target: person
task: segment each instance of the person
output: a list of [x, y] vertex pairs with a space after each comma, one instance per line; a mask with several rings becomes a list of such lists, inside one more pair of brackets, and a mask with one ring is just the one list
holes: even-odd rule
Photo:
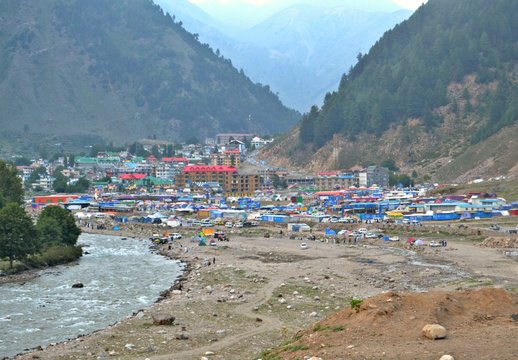
[[213, 257], [213, 265], [215, 265], [216, 259], [217, 258]]

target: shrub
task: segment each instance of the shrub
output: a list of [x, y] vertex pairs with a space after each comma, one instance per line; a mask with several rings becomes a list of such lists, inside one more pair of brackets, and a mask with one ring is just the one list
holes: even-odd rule
[[359, 308], [363, 301], [363, 299], [359, 299], [353, 298], [350, 301], [350, 305], [352, 309], [357, 310], [359, 310]]

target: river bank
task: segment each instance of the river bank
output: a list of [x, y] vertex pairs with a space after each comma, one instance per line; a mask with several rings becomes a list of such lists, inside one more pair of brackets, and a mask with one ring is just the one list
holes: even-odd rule
[[[231, 235], [231, 242], [202, 247], [191, 241], [184, 229], [184, 238], [158, 248], [163, 254], [188, 264], [188, 270], [178, 283], [154, 305], [115, 325], [90, 335], [28, 354], [20, 355], [17, 359], [31, 359], [35, 356], [41, 359], [86, 359], [112, 357], [119, 359], [199, 359], [206, 357], [213, 359], [253, 359], [266, 349], [277, 345], [302, 329], [348, 305], [351, 298], [366, 298], [386, 291], [407, 292], [436, 290], [473, 289], [486, 286], [495, 286], [509, 289], [518, 288], [518, 269], [512, 260], [502, 258], [500, 251], [477, 247], [473, 243], [451, 239], [448, 247], [437, 249], [425, 248], [418, 252], [408, 250], [402, 246], [390, 246], [377, 242], [352, 245], [310, 242], [308, 250], [301, 250], [300, 242], [279, 237], [264, 238], [253, 234]], [[158, 232], [156, 227], [123, 229], [115, 232], [102, 230], [103, 233], [122, 236], [147, 238], [154, 232]], [[155, 325], [154, 318], [158, 315], [175, 316], [173, 326]]]
[[[23, 283], [3, 284], [0, 288], [0, 324], [0, 358], [7, 355], [11, 356], [25, 349], [62, 341], [99, 330], [124, 319], [140, 309], [151, 306], [168, 291], [175, 279], [181, 276], [183, 265], [162, 256], [155, 251], [150, 251], [148, 242], [129, 238], [123, 241], [121, 237], [101, 234], [82, 234], [79, 240], [85, 250], [85, 255], [79, 262], [62, 266], [49, 268], [38, 273], [38, 277]], [[162, 272], [169, 276], [156, 276]]]

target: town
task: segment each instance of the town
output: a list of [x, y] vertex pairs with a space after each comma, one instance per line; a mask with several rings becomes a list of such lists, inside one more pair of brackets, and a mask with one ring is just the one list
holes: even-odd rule
[[[34, 193], [27, 205], [35, 211], [49, 204], [59, 204], [67, 209], [79, 212], [79, 216], [111, 217], [124, 222], [136, 212], [135, 218], [177, 226], [200, 225], [195, 219], [207, 219], [209, 225], [245, 226], [252, 222], [299, 224], [307, 225], [302, 227], [289, 227], [290, 233], [294, 229], [310, 229], [310, 224], [359, 222], [394, 223], [420, 225], [428, 221], [478, 220], [518, 216], [518, 202], [508, 201], [494, 194], [473, 192], [462, 195], [435, 195], [443, 184], [392, 184], [389, 168], [374, 165], [347, 171], [327, 171], [314, 174], [296, 174], [283, 169], [269, 167], [265, 162], [256, 160], [254, 151], [271, 142], [253, 134], [217, 134], [216, 139], [209, 139], [204, 144], [184, 144], [171, 151], [172, 145], [146, 144], [134, 144], [133, 149], [140, 149], [139, 157], [127, 150], [117, 152], [100, 150], [93, 156], [57, 156], [54, 161], [38, 160], [29, 165], [16, 166], [26, 188]], [[511, 233], [517, 232], [513, 226], [501, 229]], [[88, 186], [77, 188], [81, 183]]]

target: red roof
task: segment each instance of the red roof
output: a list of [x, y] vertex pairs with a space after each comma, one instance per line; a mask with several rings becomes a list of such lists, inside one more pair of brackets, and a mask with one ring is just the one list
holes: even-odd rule
[[188, 159], [184, 157], [164, 157], [163, 156], [162, 161], [167, 162], [183, 162], [188, 163]]
[[228, 154], [239, 154], [240, 152], [240, 150], [238, 149], [231, 149], [223, 151]]
[[148, 174], [134, 173], [129, 173], [125, 174], [121, 174], [119, 177], [120, 179], [125, 180], [138, 180], [146, 177], [147, 175]]
[[234, 167], [226, 166], [217, 166], [195, 165], [189, 165], [185, 167], [184, 167], [183, 171], [184, 173], [197, 172], [235, 172], [238, 170]]

